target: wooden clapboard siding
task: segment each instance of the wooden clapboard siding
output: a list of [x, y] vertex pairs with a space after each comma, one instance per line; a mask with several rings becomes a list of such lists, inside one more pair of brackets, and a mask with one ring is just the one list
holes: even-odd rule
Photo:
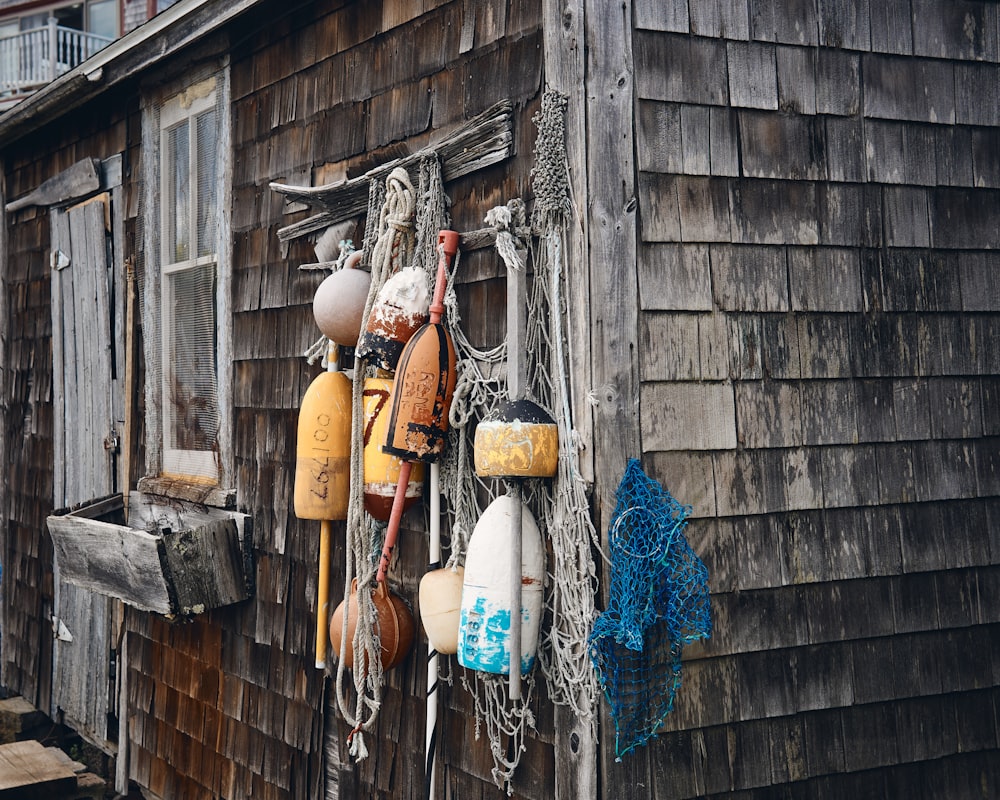
[[957, 33], [957, 15], [935, 0], [865, 3], [753, 0], [734, 9], [719, 3], [636, 5], [636, 126], [640, 227], [638, 256], [642, 450], [647, 468], [694, 510], [687, 536], [710, 570], [715, 638], [689, 651], [677, 707], [652, 749], [652, 796], [815, 797], [883, 796], [906, 788], [917, 796], [977, 797], [996, 784], [996, 613], [992, 605], [997, 579], [997, 331], [1000, 308], [991, 253], [997, 248], [996, 89], [999, 35], [995, 4], [965, 3], [965, 33]]

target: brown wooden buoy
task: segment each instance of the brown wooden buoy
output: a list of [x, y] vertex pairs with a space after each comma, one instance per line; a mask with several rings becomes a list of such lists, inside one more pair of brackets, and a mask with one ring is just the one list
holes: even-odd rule
[[392, 276], [381, 288], [373, 305], [366, 328], [359, 340], [356, 353], [370, 363], [384, 370], [395, 370], [405, 345], [420, 327], [426, 323], [429, 317], [430, 289], [427, 273], [422, 269], [408, 266]]
[[[400, 458], [383, 452], [382, 443], [385, 439], [388, 416], [388, 405], [394, 381], [390, 378], [373, 377], [365, 380], [363, 393], [364, 403], [363, 459], [364, 477], [364, 508], [376, 520], [387, 521], [390, 517], [394, 496], [403, 462]], [[411, 470], [404, 498], [404, 511], [419, 502], [423, 491], [424, 468], [422, 463], [416, 463]]]
[[313, 304], [313, 312], [316, 323], [322, 333], [339, 345], [352, 347], [357, 344], [361, 331], [364, 313], [370, 286], [370, 273], [353, 267], [361, 260], [361, 251], [355, 251], [346, 261], [343, 269], [335, 271], [322, 282], [315, 293]]
[[[381, 662], [384, 671], [400, 663], [407, 655], [412, 645], [415, 633], [415, 621], [406, 603], [382, 582], [370, 590], [376, 611], [375, 632], [378, 636], [381, 652]], [[341, 601], [330, 620], [330, 638], [334, 652], [339, 653], [346, 615], [347, 619], [347, 636], [346, 649], [343, 655], [345, 666], [352, 670], [354, 666], [354, 656], [353, 641], [357, 626], [358, 614], [357, 579], [353, 579], [348, 604]]]

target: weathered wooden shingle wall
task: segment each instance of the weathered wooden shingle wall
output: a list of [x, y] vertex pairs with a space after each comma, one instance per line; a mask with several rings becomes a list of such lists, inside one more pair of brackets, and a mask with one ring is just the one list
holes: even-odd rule
[[[7, 247], [3, 257], [5, 292], [0, 301], [6, 305], [0, 319], [4, 321], [0, 411], [4, 428], [6, 508], [0, 562], [3, 568], [3, 637], [1, 684], [12, 692], [20, 694], [45, 711], [49, 710], [52, 670], [52, 548], [44, 520], [53, 506], [53, 435], [49, 210], [45, 208], [33, 207], [5, 214]], [[80, 117], [73, 124], [6, 148], [4, 162], [5, 197], [8, 202], [29, 192], [85, 157], [106, 158], [124, 151], [129, 112], [127, 106], [99, 104], [92, 117]]]
[[[507, 2], [375, 3], [315, 3], [243, 21], [232, 31], [233, 169], [235, 455], [239, 497], [256, 524], [257, 597], [227, 641], [254, 658], [284, 663], [285, 690], [264, 664], [258, 684], [244, 677], [245, 703], [254, 704], [259, 690], [288, 701], [285, 720], [298, 720], [279, 763], [306, 758], [294, 749], [314, 748], [322, 711], [321, 682], [312, 665], [319, 524], [295, 519], [291, 504], [298, 405], [317, 368], [308, 366], [301, 354], [318, 336], [310, 306], [323, 273], [298, 271], [297, 265], [317, 260], [308, 241], [296, 240], [283, 255], [276, 230], [306, 216], [303, 212], [288, 213], [268, 182], [321, 183], [360, 172], [397, 154], [422, 148], [431, 134], [448, 130], [506, 98], [516, 103], [518, 158], [448, 184], [454, 228], [479, 229], [489, 208], [526, 193], [534, 132], [530, 122], [541, 83], [540, 30], [536, 3], [509, 10]], [[352, 768], [344, 743], [350, 730], [333, 715], [341, 745], [340, 797], [417, 797], [423, 795], [424, 645], [422, 639], [411, 657], [390, 673], [375, 739], [367, 739], [371, 757]], [[448, 692], [451, 712], [443, 712], [439, 787], [449, 783], [461, 796], [477, 796], [492, 787], [488, 744], [473, 739], [469, 702], [457, 686]], [[463, 259], [462, 313], [471, 340], [481, 343], [503, 336], [503, 285], [496, 257], [486, 252]], [[427, 560], [420, 513], [412, 513], [400, 538], [401, 560], [390, 580], [411, 605]], [[343, 531], [335, 526], [333, 604], [342, 593], [344, 568]], [[526, 761], [544, 765], [552, 747], [539, 743]], [[551, 796], [542, 783], [528, 782], [533, 797]], [[314, 749], [308, 759], [310, 781], [320, 764]], [[274, 796], [294, 798], [303, 794], [283, 787]]]
[[[764, 796], [772, 784], [792, 784], [792, 796], [982, 796], [1000, 792], [996, 726], [1000, 507], [1000, 136], [998, 7], [995, 3], [904, 0], [894, 3], [756, 0], [728, 4], [636, 1], [634, 39], [641, 241], [638, 270], [641, 298], [639, 341], [644, 462], [674, 494], [695, 508], [688, 536], [710, 569], [716, 630], [712, 642], [685, 664], [684, 684], [666, 734], [644, 754], [656, 797]], [[610, 775], [607, 797], [623, 797]]]

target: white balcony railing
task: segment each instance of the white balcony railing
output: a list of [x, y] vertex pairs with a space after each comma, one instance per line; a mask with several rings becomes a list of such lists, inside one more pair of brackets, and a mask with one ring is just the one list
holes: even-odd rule
[[60, 75], [73, 68], [110, 43], [112, 39], [57, 25], [55, 18], [50, 18], [47, 26], [26, 31], [8, 37], [0, 38], [0, 94], [7, 95], [30, 92], [53, 80]]

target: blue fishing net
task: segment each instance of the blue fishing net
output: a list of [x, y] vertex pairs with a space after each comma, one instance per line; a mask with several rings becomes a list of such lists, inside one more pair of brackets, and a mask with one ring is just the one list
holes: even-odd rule
[[673, 707], [674, 698], [681, 681], [681, 653], [684, 645], [711, 636], [711, 620], [707, 569], [688, 544], [682, 532], [691, 509], [679, 503], [659, 483], [645, 475], [638, 460], [630, 459], [616, 493], [617, 503], [610, 523], [611, 581], [608, 608], [598, 617], [588, 642], [592, 660], [615, 719], [617, 760], [655, 736]]

